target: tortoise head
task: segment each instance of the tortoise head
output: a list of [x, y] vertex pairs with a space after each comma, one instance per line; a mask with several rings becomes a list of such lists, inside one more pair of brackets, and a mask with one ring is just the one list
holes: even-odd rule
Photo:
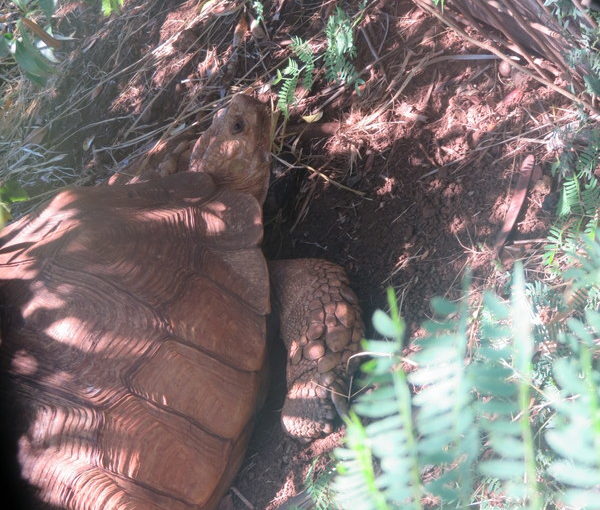
[[229, 188], [247, 192], [255, 196], [261, 205], [265, 199], [269, 181], [270, 161], [270, 114], [267, 106], [259, 101], [247, 95], [237, 94], [232, 99], [229, 105], [216, 113], [211, 126], [205, 131], [195, 144], [191, 155], [190, 168], [191, 172], [204, 172], [210, 174], [218, 184]]

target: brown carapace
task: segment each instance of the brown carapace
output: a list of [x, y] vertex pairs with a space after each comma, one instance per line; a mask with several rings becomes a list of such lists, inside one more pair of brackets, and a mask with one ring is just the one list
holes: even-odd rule
[[263, 232], [261, 207], [268, 187], [270, 122], [267, 107], [248, 96], [237, 95], [193, 147], [189, 171], [127, 184], [70, 189], [2, 231], [0, 239], [0, 292], [2, 403], [6, 426], [3, 441], [12, 441], [9, 453], [32, 498], [31, 508], [56, 508], [78, 510], [201, 510], [215, 509], [239, 467], [266, 387], [266, 317], [270, 310], [270, 279], [273, 286], [273, 309], [280, 315], [281, 335], [289, 351], [288, 394], [281, 419], [287, 432], [299, 438], [313, 438], [331, 430], [334, 408], [347, 381], [349, 358], [357, 351], [363, 328], [355, 297], [341, 268], [321, 260], [278, 261], [269, 268], [260, 249]]

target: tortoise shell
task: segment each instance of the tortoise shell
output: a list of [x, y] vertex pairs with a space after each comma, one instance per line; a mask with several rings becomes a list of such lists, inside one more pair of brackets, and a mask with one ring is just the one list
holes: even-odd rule
[[13, 434], [18, 436], [18, 462], [22, 477], [37, 490], [37, 498], [53, 506], [74, 509], [214, 509], [239, 467], [250, 434], [253, 417], [264, 393], [266, 365], [266, 315], [269, 311], [269, 285], [267, 265], [259, 248], [262, 238], [261, 204], [251, 194], [226, 188], [205, 173], [183, 173], [141, 183], [69, 190], [58, 195], [46, 207], [3, 230], [0, 242], [0, 294], [2, 302], [1, 370], [10, 379], [4, 398], [13, 404]]

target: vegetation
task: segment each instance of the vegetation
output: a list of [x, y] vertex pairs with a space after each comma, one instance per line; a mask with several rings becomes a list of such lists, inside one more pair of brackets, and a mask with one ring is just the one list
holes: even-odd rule
[[[562, 303], [571, 318], [553, 325], [557, 335], [549, 342], [545, 333], [549, 326], [529, 304], [522, 266], [515, 267], [510, 301], [506, 301], [491, 293], [486, 293], [481, 304], [468, 303], [469, 278], [465, 282], [465, 295], [457, 304], [438, 297], [431, 303], [436, 319], [423, 324], [428, 335], [417, 343], [420, 351], [408, 361], [402, 357], [404, 325], [398, 314], [393, 292], [390, 296], [390, 316], [378, 310], [373, 321], [378, 332], [390, 340], [367, 341], [364, 348], [375, 356], [362, 367], [366, 375], [365, 384], [374, 388], [359, 398], [348, 422], [346, 447], [338, 451], [340, 473], [335, 483], [338, 505], [350, 509], [422, 508], [425, 495], [439, 508], [465, 508], [475, 504], [490, 509], [489, 499], [501, 499], [503, 508], [541, 509], [560, 502], [570, 508], [600, 508], [600, 415], [599, 410], [600, 386], [597, 337], [600, 332], [600, 312]], [[600, 244], [587, 242], [584, 256], [578, 256], [579, 264], [565, 275], [571, 288], [584, 292], [600, 286]]]
[[284, 114], [288, 118], [290, 106], [294, 104], [296, 96], [296, 89], [301, 78], [304, 89], [309, 93], [314, 82], [315, 57], [309, 44], [298, 37], [293, 36], [291, 48], [294, 54], [301, 61], [302, 65], [301, 67], [294, 58], [288, 58], [288, 63], [283, 71], [277, 70], [277, 75], [274, 81], [274, 84], [281, 82], [278, 98], [277, 106]]
[[[393, 291], [388, 296], [390, 313], [376, 312], [372, 325], [386, 340], [369, 340], [364, 348], [373, 358], [363, 365], [363, 385], [371, 389], [358, 398], [347, 421], [347, 436], [344, 448], [337, 450], [339, 474], [334, 483], [336, 502], [341, 508], [371, 510], [436, 508], [547, 508], [600, 509], [600, 376], [598, 336], [600, 332], [600, 244], [597, 238], [600, 190], [595, 172], [599, 165], [600, 130], [583, 115], [580, 125], [561, 135], [569, 141], [552, 170], [560, 185], [560, 198], [543, 257], [549, 272], [549, 280], [526, 283], [522, 266], [515, 265], [509, 301], [487, 291], [479, 304], [469, 299], [469, 277], [465, 277], [463, 298], [456, 303], [438, 297], [431, 302], [435, 319], [422, 324], [427, 336], [417, 341], [419, 352], [407, 360], [402, 355], [405, 329]], [[581, 46], [567, 55], [570, 65], [585, 68], [586, 93], [596, 97], [600, 90], [600, 59], [597, 47], [600, 31], [583, 28]], [[571, 2], [547, 1], [554, 8], [557, 18], [565, 24], [583, 15]]]
[[[24, 76], [40, 86], [44, 85], [53, 72], [53, 64], [57, 62], [55, 50], [61, 48], [64, 37], [53, 33], [51, 22], [56, 6], [56, 0], [12, 0], [13, 11], [3, 14], [4, 27], [0, 36], [0, 62], [11, 64], [16, 63]], [[104, 14], [109, 15], [120, 10], [124, 0], [101, 0], [101, 7]]]
[[272, 83], [276, 84], [281, 83], [278, 95], [277, 105], [287, 118], [289, 114], [289, 108], [296, 102], [296, 89], [300, 82], [306, 93], [310, 92], [314, 82], [314, 77], [317, 60], [323, 58], [326, 80], [342, 85], [353, 85], [357, 91], [359, 86], [365, 82], [359, 76], [351, 60], [356, 57], [356, 48], [354, 40], [354, 29], [362, 17], [366, 2], [362, 3], [358, 14], [353, 21], [342, 8], [337, 5], [334, 14], [330, 16], [327, 22], [325, 31], [327, 44], [325, 52], [321, 55], [315, 56], [310, 43], [298, 37], [293, 36], [291, 48], [294, 55], [300, 62], [293, 58], [289, 58], [287, 65], [282, 71], [278, 69], [276, 77]]
[[[600, 184], [594, 172], [599, 163], [600, 149], [600, 129], [594, 128], [581, 130], [572, 134], [573, 141], [560, 156], [553, 168], [553, 173], [561, 182], [560, 197], [556, 213], [557, 217], [555, 224], [551, 227], [544, 255], [545, 263], [556, 273], [560, 274], [564, 266], [572, 265], [571, 254], [577, 252], [577, 248], [581, 243], [581, 234], [590, 239], [595, 239], [598, 226], [598, 209], [600, 202]], [[578, 149], [574, 145], [578, 141], [584, 145]]]

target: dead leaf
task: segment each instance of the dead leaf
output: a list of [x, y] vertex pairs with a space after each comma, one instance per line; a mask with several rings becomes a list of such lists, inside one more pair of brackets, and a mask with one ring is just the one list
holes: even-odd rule
[[44, 138], [47, 133], [48, 129], [47, 125], [46, 125], [33, 129], [27, 136], [24, 141], [24, 145], [32, 144], [36, 145], [40, 145]]
[[101, 83], [94, 88], [91, 94], [91, 99], [92, 101], [95, 100], [102, 91], [104, 88], [104, 84]]
[[31, 30], [35, 35], [49, 46], [58, 49], [62, 47], [62, 42], [56, 39], [49, 34], [39, 25], [36, 22], [25, 17], [24, 16], [21, 20], [25, 26]]
[[509, 205], [501, 231], [499, 233], [495, 242], [494, 248], [498, 253], [504, 245], [513, 228], [524, 202], [531, 178], [532, 172], [535, 165], [535, 158], [532, 154], [528, 154], [521, 165], [517, 184], [512, 193]]
[[309, 123], [313, 123], [318, 121], [323, 117], [323, 113], [322, 111], [318, 111], [317, 113], [310, 115], [302, 116], [302, 118], [305, 122]]
[[90, 148], [92, 144], [95, 137], [95, 135], [91, 135], [93, 136], [88, 136], [84, 141], [82, 145], [82, 147], [84, 151], [88, 151]]
[[232, 44], [232, 48], [236, 48], [240, 47], [248, 30], [248, 24], [245, 16], [242, 14], [238, 23], [235, 28], [234, 33]]

